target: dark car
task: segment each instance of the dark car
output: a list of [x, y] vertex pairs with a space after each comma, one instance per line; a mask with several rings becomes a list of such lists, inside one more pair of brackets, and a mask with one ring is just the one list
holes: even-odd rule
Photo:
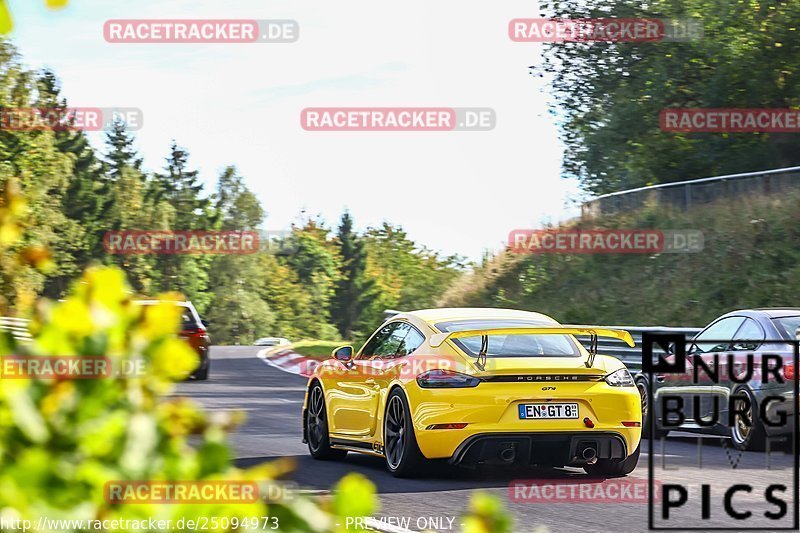
[[[210, 339], [208, 333], [208, 326], [207, 322], [201, 319], [196, 309], [190, 301], [174, 302], [173, 303], [183, 308], [180, 338], [186, 341], [198, 355], [200, 363], [197, 369], [195, 369], [189, 377], [198, 380], [208, 380], [210, 365], [209, 355]], [[157, 300], [140, 300], [135, 302], [140, 305], [153, 305], [166, 302]]]
[[[664, 436], [671, 430], [717, 435], [729, 437], [732, 445], [741, 450], [764, 450], [768, 439], [778, 441], [794, 432], [794, 347], [792, 342], [785, 343], [768, 341], [796, 341], [800, 318], [800, 308], [764, 308], [732, 311], [714, 320], [686, 345], [686, 372], [681, 374], [654, 374], [653, 393], [655, 401], [650, 398], [645, 373], [635, 377], [642, 396], [643, 420], [647, 423], [649, 414], [655, 413], [655, 431], [657, 437]], [[685, 421], [676, 427], [677, 416], [668, 414], [665, 420], [662, 414], [663, 402], [658, 399], [665, 394], [682, 398]], [[761, 378], [761, 354], [767, 354], [781, 360], [782, 370], [775, 372], [781, 379], [771, 375], [765, 384]], [[697, 374], [701, 379], [694, 379], [694, 367], [702, 363], [713, 370], [715, 357], [719, 363], [719, 380], [706, 379], [706, 370], [698, 367]], [[748, 375], [747, 354], [753, 354], [753, 376]], [[733, 366], [734, 382], [727, 369], [729, 356]], [[776, 360], [768, 364], [770, 368], [776, 368]], [[730, 410], [733, 416], [731, 425], [728, 419]]]

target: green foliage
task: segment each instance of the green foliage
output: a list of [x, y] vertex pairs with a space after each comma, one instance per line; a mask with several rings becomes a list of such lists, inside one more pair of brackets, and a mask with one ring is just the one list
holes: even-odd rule
[[377, 295], [364, 310], [358, 329], [362, 336], [367, 335], [383, 320], [382, 312], [386, 309], [395, 309], [403, 311], [433, 307], [437, 305], [437, 300], [464, 271], [465, 263], [464, 259], [457, 256], [442, 256], [413, 242], [401, 227], [385, 223], [381, 227], [368, 229], [364, 237], [367, 260], [367, 276], [373, 280]]
[[337, 241], [342, 264], [340, 277], [336, 285], [332, 305], [332, 316], [342, 338], [350, 338], [356, 325], [366, 309], [376, 299], [378, 295], [375, 289], [375, 280], [366, 277], [367, 257], [364, 242], [353, 230], [353, 219], [346, 210], [342, 216], [337, 235]]
[[447, 293], [443, 303], [448, 305], [503, 306], [544, 312], [565, 323], [588, 323], [633, 325], [702, 326], [720, 314], [739, 308], [766, 306], [796, 306], [795, 295], [800, 288], [800, 210], [797, 206], [800, 195], [790, 194], [785, 196], [723, 201], [698, 207], [688, 212], [653, 207], [634, 213], [616, 215], [591, 222], [591, 229], [617, 228], [698, 229], [704, 232], [704, 251], [696, 253], [630, 254], [503, 254]]
[[271, 503], [229, 504], [214, 501], [202, 505], [174, 504], [116, 505], [104, 499], [104, 486], [111, 480], [251, 480], [257, 482], [263, 494], [290, 465], [279, 461], [242, 470], [232, 467], [225, 434], [236, 419], [227, 416], [207, 418], [193, 401], [169, 396], [175, 380], [183, 378], [196, 364], [196, 354], [176, 336], [180, 322], [180, 309], [168, 303], [147, 308], [133, 304], [122, 271], [111, 268], [90, 268], [63, 302], [42, 301], [36, 308], [32, 328], [34, 343], [18, 345], [6, 331], [0, 344], [0, 355], [16, 354], [103, 355], [110, 359], [113, 368], [122, 368], [125, 362], [138, 362], [145, 372], [99, 379], [61, 380], [38, 378], [1, 380], [0, 387], [0, 505], [5, 517], [36, 520], [41, 516], [53, 519], [140, 519], [152, 516], [176, 521], [181, 518], [280, 516], [282, 531], [326, 531], [332, 519], [311, 502], [302, 498]]
[[[241, 418], [234, 415], [206, 416], [195, 402], [170, 395], [175, 381], [183, 378], [196, 366], [196, 354], [177, 337], [181, 312], [167, 301], [184, 298], [176, 293], [159, 296], [168, 303], [147, 307], [135, 305], [125, 272], [131, 276], [136, 292], [149, 292], [160, 286], [182, 289], [202, 308], [214, 299], [213, 317], [230, 341], [248, 340], [270, 326], [285, 331], [312, 332], [321, 338], [337, 337], [328, 317], [331, 296], [339, 279], [358, 280], [365, 270], [360, 246], [342, 254], [346, 258], [360, 257], [343, 268], [323, 226], [311, 221], [291, 235], [299, 253], [281, 260], [266, 254], [198, 259], [106, 256], [100, 249], [99, 231], [114, 229], [255, 228], [264, 217], [263, 209], [231, 166], [222, 173], [215, 199], [205, 197], [195, 171], [186, 170], [187, 154], [173, 143], [165, 175], [147, 177], [123, 124], [117, 123], [108, 135], [109, 152], [102, 163], [81, 132], [0, 132], [0, 314], [31, 310], [33, 342], [20, 344], [7, 332], [0, 332], [0, 355], [106, 356], [117, 370], [131, 363], [145, 371], [96, 379], [72, 380], [39, 378], [0, 380], [0, 513], [4, 520], [64, 519], [69, 520], [172, 520], [173, 530], [180, 519], [254, 519], [265, 527], [264, 516], [276, 517], [281, 531], [310, 533], [345, 530], [346, 517], [370, 516], [379, 508], [374, 484], [355, 472], [342, 478], [329, 501], [301, 496], [246, 504], [111, 504], [104, 497], [107, 481], [255, 481], [265, 495], [292, 466], [290, 461], [280, 460], [243, 470], [232, 467], [226, 433]], [[32, 90], [32, 75], [21, 68], [13, 47], [0, 41], [0, 89], [0, 106], [25, 107], [32, 104], [63, 107], [54, 75], [46, 71], [38, 80], [38, 92]], [[467, 520], [473, 531], [508, 531], [508, 520], [491, 500], [476, 499]], [[0, 0], [0, 35], [13, 27], [5, 0]], [[123, 268], [92, 266], [66, 291], [68, 284], [90, 261], [117, 263]], [[68, 0], [45, 0], [49, 8], [63, 8]], [[45, 291], [65, 298], [34, 300]], [[434, 267], [450, 271], [449, 264], [434, 262]], [[211, 525], [210, 532], [230, 529]]]
[[[145, 170], [132, 133], [123, 122], [115, 121], [106, 133], [103, 152], [93, 149], [83, 131], [0, 131], [0, 187], [15, 176], [26, 199], [25, 242], [17, 246], [49, 251], [52, 256], [47, 272], [26, 262], [3, 260], [0, 264], [0, 300], [10, 314], [26, 314], [38, 296], [60, 299], [83, 270], [96, 263], [121, 267], [136, 294], [147, 297], [163, 291], [181, 292], [212, 324], [213, 342], [246, 344], [263, 335], [336, 340], [346, 337], [363, 337], [381, 322], [384, 307], [408, 309], [430, 306], [456, 276], [460, 265], [452, 258], [441, 258], [409, 240], [401, 228], [388, 225], [358, 235], [346, 213], [337, 236], [320, 219], [306, 218], [293, 227], [287, 243], [288, 255], [279, 256], [263, 253], [241, 255], [111, 254], [103, 247], [104, 232], [124, 230], [259, 230], [267, 213], [234, 166], [227, 166], [219, 175], [215, 189], [207, 193], [185, 150], [172, 141], [163, 171], [154, 174]], [[0, 41], [0, 106], [12, 108], [37, 107], [68, 108], [53, 72], [34, 73], [24, 69], [12, 45]]]
[[[350, 473], [340, 480], [333, 499], [333, 506], [336, 511], [336, 515], [344, 518], [372, 516], [379, 508], [377, 497], [375, 496], [376, 488], [372, 482], [360, 474]], [[344, 520], [335, 531], [340, 532], [345, 532], [353, 529], [353, 527], [348, 528]]]
[[[75, 531], [102, 527], [107, 530], [128, 531], [125, 521], [170, 521], [159, 529], [184, 530], [181, 522], [209, 520], [210, 531], [235, 530], [234, 521], [260, 524], [264, 530], [277, 524], [281, 531], [311, 533], [346, 530], [347, 517], [371, 516], [378, 507], [374, 484], [359, 474], [349, 474], [335, 487], [331, 501], [296, 495], [266, 499], [292, 465], [286, 458], [243, 470], [232, 466], [226, 433], [242, 417], [228, 414], [207, 417], [193, 401], [171, 395], [176, 380], [183, 379], [198, 364], [195, 352], [177, 336], [181, 322], [181, 309], [169, 302], [181, 298], [177, 293], [160, 295], [161, 304], [150, 306], [135, 305], [123, 271], [112, 267], [90, 267], [62, 301], [39, 300], [30, 324], [31, 342], [20, 343], [7, 331], [0, 332], [0, 356], [103, 356], [111, 363], [112, 373], [95, 375], [95, 379], [56, 379], [35, 375], [20, 379], [0, 379], [0, 510], [5, 521], [23, 521], [37, 528]], [[262, 496], [254, 503], [227, 503], [223, 501], [123, 504], [108, 501], [106, 489], [109, 482], [203, 482], [255, 482]], [[4, 183], [0, 205], [0, 252], [11, 251], [13, 258], [41, 267], [43, 263], [24, 259], [34, 257], [29, 246], [13, 250], [24, 239], [26, 204], [14, 179]], [[485, 503], [472, 510], [478, 521], [502, 532], [506, 518]], [[80, 521], [39, 526], [40, 519]], [[126, 368], [136, 368], [135, 372], [117, 372]]]
[[598, 194], [657, 183], [796, 165], [800, 163], [797, 135], [768, 133], [673, 133], [660, 131], [659, 112], [666, 107], [790, 108], [800, 106], [800, 84], [797, 61], [800, 39], [795, 25], [800, 16], [800, 3], [781, 0], [724, 2], [708, 0], [657, 0], [644, 3], [638, 0], [550, 0], [542, 6], [547, 16], [570, 18], [611, 17], [692, 19], [703, 24], [705, 37], [687, 42], [611, 43], [567, 43], [547, 45], [542, 75], [550, 79], [555, 98], [554, 109], [563, 118], [564, 168], [566, 175], [579, 178], [585, 190]]
[[468, 512], [462, 520], [463, 526], [462, 530], [466, 533], [509, 533], [513, 531], [511, 518], [505, 510], [501, 499], [496, 496], [481, 492], [477, 492], [471, 495]]

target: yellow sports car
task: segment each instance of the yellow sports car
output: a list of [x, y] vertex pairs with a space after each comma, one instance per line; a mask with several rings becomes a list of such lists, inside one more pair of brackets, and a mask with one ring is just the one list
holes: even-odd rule
[[[398, 314], [379, 327], [356, 354], [351, 345], [338, 348], [310, 376], [303, 408], [303, 435], [312, 456], [318, 459], [342, 458], [349, 450], [383, 457], [391, 474], [409, 477], [420, 471], [426, 460], [447, 458], [453, 465], [512, 464], [583, 467], [589, 474], [609, 477], [629, 474], [638, 462], [642, 420], [640, 395], [629, 372], [618, 358], [596, 354], [597, 337], [614, 337], [634, 346], [629, 332], [590, 326], [562, 326], [548, 316], [532, 312], [499, 309], [453, 308], [424, 310]], [[590, 335], [591, 349], [585, 349], [573, 335]]]

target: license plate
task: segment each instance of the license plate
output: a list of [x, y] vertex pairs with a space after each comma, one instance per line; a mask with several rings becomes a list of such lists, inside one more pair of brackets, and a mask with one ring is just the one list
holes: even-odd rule
[[544, 403], [542, 404], [519, 404], [519, 419], [577, 419], [579, 416], [578, 403]]

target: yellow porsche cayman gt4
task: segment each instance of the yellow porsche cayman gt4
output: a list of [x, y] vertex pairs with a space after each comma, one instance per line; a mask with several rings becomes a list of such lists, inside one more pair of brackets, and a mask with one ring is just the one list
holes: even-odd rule
[[[517, 310], [466, 308], [423, 310], [397, 314], [379, 327], [356, 354], [351, 346], [338, 347], [310, 376], [303, 408], [303, 435], [312, 456], [318, 459], [339, 459], [351, 451], [384, 457], [388, 470], [396, 476], [413, 476], [429, 459], [446, 459], [458, 465], [511, 464], [582, 467], [590, 474], [609, 477], [629, 474], [638, 462], [642, 420], [640, 395], [630, 373], [619, 359], [596, 353], [597, 337], [614, 337], [634, 346], [629, 332], [591, 326], [565, 326], [542, 314]], [[588, 335], [592, 341], [587, 351], [573, 335]]]

